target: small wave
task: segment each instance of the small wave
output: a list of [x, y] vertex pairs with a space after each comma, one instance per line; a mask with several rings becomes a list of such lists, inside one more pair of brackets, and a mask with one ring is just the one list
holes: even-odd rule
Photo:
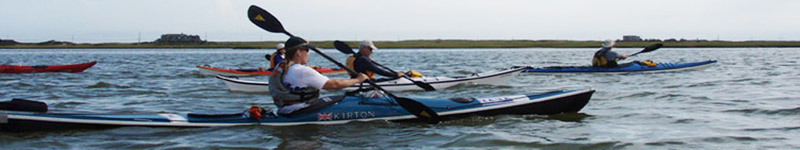
[[0, 78], [0, 81], [13, 81], [18, 80], [20, 79], [14, 78]]
[[17, 86], [24, 87], [32, 86], [32, 84], [30, 84], [23, 82], [19, 82], [17, 85]]
[[744, 113], [747, 114], [756, 114], [775, 115], [788, 115], [786, 116], [793, 115], [800, 115], [800, 107], [796, 107], [798, 108], [780, 109], [774, 110], [754, 109], [745, 109], [729, 110], [723, 111], [726, 112]]
[[584, 119], [591, 117], [593, 116], [585, 113], [561, 113], [563, 114], [549, 115], [548, 114], [547, 119], [551, 119], [558, 120], [566, 122], [580, 122]]
[[694, 119], [680, 119], [675, 121], [672, 123], [679, 124], [689, 124], [695, 121]]
[[770, 130], [781, 131], [787, 131], [800, 130], [800, 126], [796, 126], [794, 127], [787, 127], [771, 128], [756, 128], [748, 129], [744, 129], [744, 131], [766, 131]]
[[645, 143], [645, 145], [657, 146], [674, 145], [683, 145], [687, 144], [685, 142], [677, 141], [665, 141], [661, 142], [653, 142]]
[[459, 70], [455, 71], [455, 74], [464, 74], [467, 75], [475, 73], [474, 72], [462, 70]]
[[747, 142], [758, 141], [758, 138], [743, 136], [725, 136], [723, 137], [711, 137], [702, 139], [703, 141], [710, 142], [722, 143], [733, 142]]
[[205, 78], [209, 76], [203, 74], [198, 71], [191, 71], [191, 72], [179, 74], [178, 77], [181, 78]]
[[646, 97], [648, 96], [658, 94], [655, 92], [637, 92], [639, 93], [635, 93], [630, 95], [624, 96], [617, 98], [618, 99], [635, 98], [642, 97]]
[[52, 106], [54, 108], [68, 108], [72, 107], [76, 105], [78, 105], [89, 104], [85, 102], [69, 101], [68, 102], [58, 103]]
[[131, 88], [128, 86], [122, 86], [114, 84], [104, 82], [100, 81], [102, 82], [99, 82], [93, 85], [92, 85], [85, 88]]
[[684, 97], [687, 95], [675, 94], [667, 94], [665, 95], [656, 97], [656, 99], [664, 99], [664, 98], [668, 99], [680, 97]]
[[706, 82], [693, 84], [686, 86], [689, 87], [709, 87], [717, 85], [715, 82], [717, 82], [715, 81], [713, 82]]

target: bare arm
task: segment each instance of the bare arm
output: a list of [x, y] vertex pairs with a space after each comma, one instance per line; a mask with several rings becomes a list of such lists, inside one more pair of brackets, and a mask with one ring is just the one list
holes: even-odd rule
[[360, 73], [358, 77], [359, 78], [345, 79], [330, 79], [323, 85], [323, 89], [328, 90], [334, 90], [341, 89], [357, 84], [362, 82], [368, 78], [365, 74], [361, 73]]

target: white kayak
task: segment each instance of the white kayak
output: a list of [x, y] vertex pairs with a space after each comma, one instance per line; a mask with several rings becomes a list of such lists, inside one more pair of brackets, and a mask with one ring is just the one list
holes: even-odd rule
[[[515, 69], [510, 69], [501, 71], [484, 73], [476, 73], [468, 76], [450, 77], [422, 77], [412, 78], [413, 80], [428, 83], [436, 89], [443, 89], [464, 83], [495, 85], [504, 85], [526, 68], [517, 68]], [[268, 93], [269, 91], [268, 82], [243, 80], [233, 77], [229, 77], [218, 75], [215, 77], [221, 79], [231, 92], [257, 93]], [[376, 84], [387, 90], [392, 91], [424, 90], [405, 78], [397, 78], [399, 79], [377, 82]], [[344, 90], [354, 90], [362, 86], [369, 87], [367, 83], [360, 84], [346, 88]]]

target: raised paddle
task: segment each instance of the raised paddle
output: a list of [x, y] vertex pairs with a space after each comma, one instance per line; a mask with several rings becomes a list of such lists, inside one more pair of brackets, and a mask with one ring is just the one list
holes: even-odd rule
[[[421, 103], [404, 97], [398, 97], [374, 83], [374, 81], [367, 79], [368, 83], [373, 87], [383, 91], [387, 95], [391, 97], [403, 108], [421, 120], [431, 124], [435, 124], [441, 121], [441, 119], [435, 111]], [[281, 23], [271, 14], [265, 10], [254, 5], [251, 5], [248, 10], [248, 16], [249, 20], [259, 27], [270, 32], [279, 33], [283, 33], [291, 37], [293, 35], [284, 29]], [[357, 74], [352, 69], [348, 68], [319, 50], [313, 46], [309, 46], [309, 48], [335, 64], [341, 68], [345, 68], [350, 74]]]
[[656, 43], [658, 44], [655, 44], [645, 47], [642, 51], [629, 55], [629, 57], [635, 56], [641, 53], [645, 53], [654, 51], [658, 49], [664, 45], [660, 43]]
[[[335, 48], [341, 52], [347, 54], [354, 54], [354, 52], [350, 46], [343, 42], [338, 40], [337, 39], [334, 43]], [[430, 84], [420, 81], [416, 81], [407, 76], [402, 76], [406, 79], [413, 82], [414, 84], [423, 89], [426, 91], [435, 91], [435, 88], [430, 85]], [[394, 74], [397, 74], [397, 72], [393, 70], [374, 61], [370, 61], [374, 64], [386, 69]]]

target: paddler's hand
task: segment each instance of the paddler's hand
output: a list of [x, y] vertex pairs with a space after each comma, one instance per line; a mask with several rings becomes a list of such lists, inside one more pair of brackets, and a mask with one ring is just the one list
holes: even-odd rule
[[625, 59], [629, 57], [626, 55], [622, 55], [621, 54], [620, 59]]
[[363, 82], [363, 81], [368, 79], [368, 76], [367, 75], [363, 73], [359, 73], [358, 77], [356, 79], [360, 80], [359, 81], [359, 82]]
[[406, 75], [403, 73], [397, 72], [397, 77], [402, 77]]

